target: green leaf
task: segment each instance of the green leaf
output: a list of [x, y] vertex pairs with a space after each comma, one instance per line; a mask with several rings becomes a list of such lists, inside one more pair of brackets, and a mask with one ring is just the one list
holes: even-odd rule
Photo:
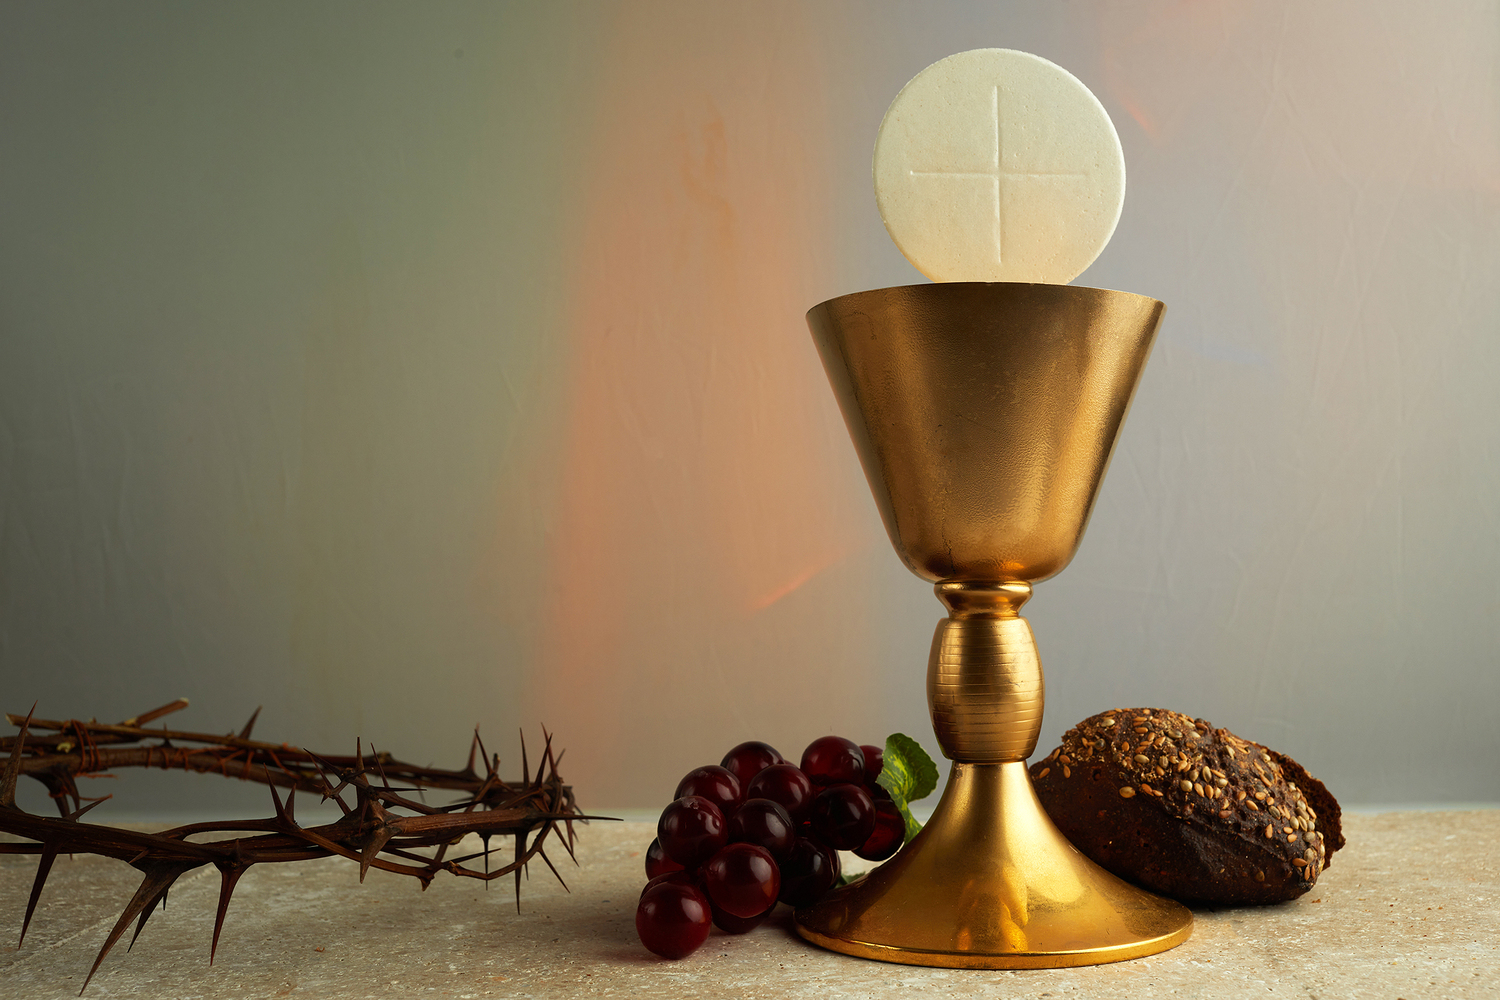
[[910, 812], [909, 803], [926, 797], [935, 789], [938, 775], [936, 764], [915, 740], [905, 734], [895, 733], [887, 738], [884, 749], [884, 766], [876, 781], [889, 792], [905, 822], [905, 842], [910, 842], [922, 828]]

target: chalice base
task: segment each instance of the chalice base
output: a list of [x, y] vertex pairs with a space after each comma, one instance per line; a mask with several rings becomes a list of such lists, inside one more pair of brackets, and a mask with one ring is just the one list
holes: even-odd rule
[[1159, 953], [1186, 941], [1192, 930], [1192, 914], [1186, 907], [1131, 886], [1089, 861], [1056, 829], [1035, 794], [1024, 761], [998, 764], [954, 764], [947, 788], [932, 818], [916, 838], [887, 863], [794, 916], [798, 934], [817, 945], [853, 956], [904, 964], [956, 968], [1012, 969], [1069, 967], [1117, 962]]

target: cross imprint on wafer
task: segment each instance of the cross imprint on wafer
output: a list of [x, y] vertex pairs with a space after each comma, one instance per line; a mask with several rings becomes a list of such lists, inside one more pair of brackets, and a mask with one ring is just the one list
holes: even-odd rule
[[910, 170], [909, 175], [913, 177], [947, 177], [964, 180], [974, 179], [991, 181], [993, 186], [993, 237], [996, 263], [1003, 263], [1003, 214], [1002, 179], [1016, 177], [1036, 179], [1043, 178], [1083, 178], [1088, 175], [1082, 172], [1054, 171], [1004, 170], [1003, 138], [1000, 117], [1000, 87], [997, 83], [992, 89], [991, 116], [994, 140], [989, 149], [990, 157], [989, 169], [981, 171], [937, 170]]

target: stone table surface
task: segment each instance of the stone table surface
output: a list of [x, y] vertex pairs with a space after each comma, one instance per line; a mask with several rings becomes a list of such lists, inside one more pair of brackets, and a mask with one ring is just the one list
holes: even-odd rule
[[[361, 886], [355, 865], [340, 859], [262, 866], [247, 873], [234, 898], [214, 965], [207, 962], [219, 877], [211, 868], [184, 875], [130, 952], [121, 941], [87, 989], [90, 997], [246, 998], [255, 997], [710, 997], [823, 998], [904, 997], [1089, 998], [1196, 997], [1500, 998], [1500, 810], [1346, 815], [1347, 846], [1307, 896], [1275, 907], [1197, 911], [1193, 936], [1186, 944], [1157, 956], [1108, 966], [1042, 971], [960, 971], [881, 964], [821, 951], [794, 936], [785, 907], [756, 931], [736, 938], [715, 931], [705, 946], [683, 961], [660, 961], [640, 947], [632, 925], [645, 848], [655, 831], [648, 822], [594, 823], [580, 830], [577, 868], [563, 856], [566, 893], [543, 866], [533, 866], [518, 915], [508, 881], [485, 888], [469, 880], [441, 877], [423, 894], [413, 880], [373, 871]], [[59, 858], [22, 950], [15, 946], [35, 864], [34, 857], [0, 855], [0, 902], [9, 924], [0, 953], [0, 998], [76, 997], [101, 942], [138, 883], [136, 872], [119, 862], [88, 856]]]

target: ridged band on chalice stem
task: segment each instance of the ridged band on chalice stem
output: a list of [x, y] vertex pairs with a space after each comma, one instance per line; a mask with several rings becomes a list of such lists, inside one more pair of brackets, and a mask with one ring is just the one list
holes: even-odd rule
[[967, 763], [1000, 763], [1026, 760], [1036, 748], [1044, 707], [1044, 680], [1031, 628], [1016, 611], [1031, 595], [1030, 584], [950, 582], [936, 585], [937, 594], [950, 611], [950, 617], [939, 622], [934, 638], [928, 668], [928, 700], [935, 733], [946, 758]]
[[1188, 939], [1193, 924], [1190, 910], [1129, 885], [1090, 862], [1058, 832], [1036, 797], [1024, 761], [1035, 749], [1044, 703], [1042, 671], [1029, 624], [1018, 613], [1035, 583], [1063, 570], [1075, 552], [1165, 307], [1144, 295], [1072, 286], [1007, 283], [950, 283], [864, 291], [825, 302], [808, 312], [810, 328], [892, 544], [906, 566], [935, 587], [950, 613], [934, 634], [927, 688], [934, 727], [944, 754], [954, 761], [947, 787], [925, 828], [890, 861], [796, 914], [798, 934], [834, 951], [885, 961], [963, 968], [1051, 968], [1119, 961], [1157, 953]]

